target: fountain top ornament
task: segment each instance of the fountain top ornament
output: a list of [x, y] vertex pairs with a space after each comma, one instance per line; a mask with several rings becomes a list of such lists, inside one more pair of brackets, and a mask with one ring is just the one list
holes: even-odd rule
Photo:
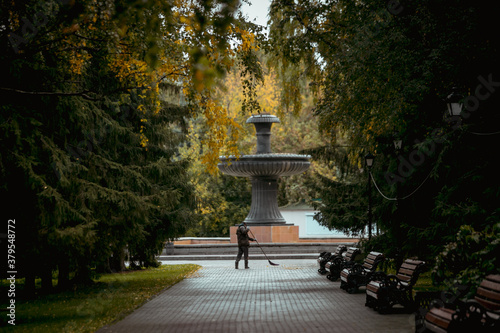
[[286, 222], [279, 211], [277, 203], [277, 181], [280, 176], [289, 176], [305, 172], [310, 166], [310, 155], [293, 154], [283, 153], [271, 153], [271, 127], [273, 123], [280, 123], [279, 118], [273, 115], [265, 114], [253, 115], [247, 119], [246, 123], [253, 123], [256, 129], [257, 143], [257, 149], [256, 154], [248, 155], [243, 155], [238, 158], [235, 156], [221, 156], [218, 166], [219, 170], [225, 174], [241, 177], [249, 177], [252, 181], [252, 203], [249, 214], [245, 220], [246, 224], [269, 225], [284, 224]]

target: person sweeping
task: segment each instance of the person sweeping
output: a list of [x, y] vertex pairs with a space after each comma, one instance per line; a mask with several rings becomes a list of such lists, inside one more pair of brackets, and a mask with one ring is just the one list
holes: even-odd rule
[[249, 241], [255, 241], [257, 240], [248, 236], [250, 230], [247, 226], [245, 222], [242, 222], [238, 227], [236, 232], [238, 241], [238, 252], [235, 263], [235, 268], [238, 269], [239, 262], [243, 254], [244, 258], [245, 264], [245, 269], [248, 269], [248, 255], [249, 245], [250, 245]]

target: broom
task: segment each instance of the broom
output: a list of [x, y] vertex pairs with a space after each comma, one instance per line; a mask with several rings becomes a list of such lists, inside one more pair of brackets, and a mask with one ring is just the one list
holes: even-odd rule
[[250, 229], [248, 231], [251, 233], [252, 237], [253, 238], [254, 238], [257, 243], [259, 247], [262, 251], [268, 261], [270, 265], [277, 266], [279, 266], [279, 264], [274, 263], [270, 261], [266, 254], [256, 239], [256, 238]]

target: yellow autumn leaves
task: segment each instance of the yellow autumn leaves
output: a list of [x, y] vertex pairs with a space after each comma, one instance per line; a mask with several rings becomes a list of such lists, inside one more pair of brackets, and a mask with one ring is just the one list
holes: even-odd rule
[[[159, 112], [161, 106], [159, 85], [164, 82], [176, 85], [181, 85], [184, 96], [190, 99], [196, 110], [204, 119], [208, 130], [202, 142], [204, 154], [201, 158], [211, 172], [216, 172], [216, 162], [222, 150], [226, 153], [238, 155], [236, 144], [239, 134], [239, 125], [221, 101], [218, 87], [223, 74], [235, 69], [239, 64], [236, 60], [238, 54], [259, 50], [255, 35], [235, 24], [231, 24], [226, 27], [226, 36], [215, 36], [209, 23], [201, 24], [195, 10], [196, 3], [189, 0], [177, 0], [172, 3], [170, 13], [154, 13], [163, 26], [162, 36], [154, 55], [156, 60], [153, 69], [144, 54], [148, 36], [142, 36], [139, 30], [127, 25], [123, 18], [117, 19], [111, 14], [113, 9], [106, 2], [95, 4], [95, 8], [87, 8], [85, 14], [75, 27], [65, 35], [63, 42], [67, 44], [64, 55], [73, 77], [73, 81], [78, 82], [89, 66], [95, 66], [94, 58], [97, 47], [103, 38], [109, 39], [107, 45], [114, 50], [109, 53], [106, 59], [98, 64], [117, 79], [121, 86], [116, 88], [118, 93], [129, 94], [133, 89], [139, 98], [139, 103], [136, 108], [140, 121], [138, 125], [141, 146], [147, 150], [148, 140], [145, 130], [150, 116]], [[219, 47], [221, 39], [232, 39], [224, 48]], [[108, 33], [101, 34], [100, 29]], [[103, 11], [97, 10], [103, 6]]]

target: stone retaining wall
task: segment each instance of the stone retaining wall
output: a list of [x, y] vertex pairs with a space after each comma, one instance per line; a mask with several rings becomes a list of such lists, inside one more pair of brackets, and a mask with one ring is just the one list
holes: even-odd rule
[[[341, 244], [354, 247], [355, 243], [283, 243], [260, 243], [261, 248], [254, 242], [252, 242], [248, 252], [256, 254], [262, 252], [263, 249], [266, 254], [283, 254], [306, 253], [314, 253], [318, 254], [324, 251], [333, 252], [337, 246]], [[197, 244], [179, 245], [174, 243], [173, 248], [171, 245], [167, 250], [167, 247], [163, 250], [162, 255], [216, 255], [233, 254], [237, 253], [237, 244]]]

